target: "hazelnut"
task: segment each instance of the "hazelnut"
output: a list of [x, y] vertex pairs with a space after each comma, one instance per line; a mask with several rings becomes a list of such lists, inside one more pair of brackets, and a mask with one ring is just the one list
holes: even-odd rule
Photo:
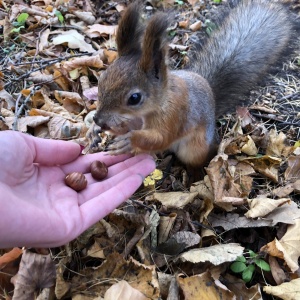
[[90, 167], [91, 171], [91, 174], [93, 178], [97, 180], [101, 180], [105, 178], [106, 177], [108, 173], [108, 169], [105, 163], [100, 161], [96, 161], [92, 162]]
[[78, 172], [74, 172], [69, 174], [65, 177], [65, 181], [66, 185], [67, 185], [76, 191], [80, 191], [86, 188], [87, 184], [87, 181], [84, 175], [84, 174]]

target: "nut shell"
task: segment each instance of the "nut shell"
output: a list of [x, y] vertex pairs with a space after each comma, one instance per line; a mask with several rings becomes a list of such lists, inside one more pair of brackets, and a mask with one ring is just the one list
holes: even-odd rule
[[86, 178], [83, 173], [78, 172], [74, 172], [69, 174], [65, 177], [65, 181], [66, 185], [67, 185], [76, 191], [80, 191], [86, 188], [87, 184], [87, 182]]
[[93, 163], [92, 161], [90, 168], [92, 177], [97, 180], [101, 180], [105, 178], [106, 177], [108, 173], [108, 169], [105, 163], [100, 161], [94, 161]]

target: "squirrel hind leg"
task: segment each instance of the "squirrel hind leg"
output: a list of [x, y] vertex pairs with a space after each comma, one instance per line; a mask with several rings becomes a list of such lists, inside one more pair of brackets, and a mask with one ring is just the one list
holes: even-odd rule
[[205, 126], [199, 126], [194, 129], [191, 133], [182, 139], [178, 141], [172, 145], [171, 149], [181, 161], [190, 167], [195, 168], [201, 167], [205, 165], [217, 152], [217, 144], [214, 139], [212, 142], [208, 143], [207, 138], [207, 134]]

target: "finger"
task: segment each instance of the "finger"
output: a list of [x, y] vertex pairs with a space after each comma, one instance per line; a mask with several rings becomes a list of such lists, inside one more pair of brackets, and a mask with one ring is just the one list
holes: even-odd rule
[[33, 163], [39, 163], [45, 165], [60, 165], [64, 164], [69, 163], [78, 157], [81, 151], [80, 146], [73, 142], [57, 140], [45, 139], [35, 137], [27, 135], [22, 136], [33, 150], [32, 152], [34, 156]]
[[[134, 157], [125, 161], [114, 166], [110, 167], [110, 169], [115, 168], [112, 170], [113, 176], [101, 182], [97, 182], [92, 184], [89, 184], [87, 189], [83, 190], [80, 194], [79, 199], [79, 205], [105, 192], [110, 189], [115, 187], [116, 185], [124, 180], [129, 177], [135, 174], [139, 174], [144, 177], [145, 177], [155, 169], [155, 163], [152, 158], [147, 157], [139, 161], [137, 160], [133, 161]], [[131, 160], [131, 162], [128, 161]]]
[[[131, 157], [131, 155], [125, 154], [127, 155], [110, 156], [105, 153], [101, 152], [97, 153], [91, 154], [81, 156], [75, 161], [67, 165], [62, 167], [62, 169], [65, 173], [66, 174], [73, 172], [91, 173], [90, 172], [90, 166], [93, 161], [98, 160], [99, 160], [105, 163], [108, 167], [114, 165], [127, 159]], [[139, 155], [135, 157], [139, 157], [141, 155]], [[145, 155], [147, 154], [142, 154]]]
[[83, 223], [84, 230], [85, 230], [97, 222], [108, 214], [112, 211], [131, 196], [138, 188], [141, 184], [143, 180], [143, 176], [135, 174], [128, 177], [104, 193], [96, 197], [95, 197], [81, 205], [80, 207]]

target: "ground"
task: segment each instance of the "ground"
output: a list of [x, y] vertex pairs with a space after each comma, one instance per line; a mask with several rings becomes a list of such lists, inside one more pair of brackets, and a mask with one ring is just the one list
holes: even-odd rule
[[[0, 251], [0, 299], [32, 299], [99, 299], [173, 299], [277, 299], [300, 299], [299, 265], [300, 231], [300, 46], [298, 42], [298, 47], [262, 82], [245, 98], [248, 105], [217, 120], [220, 143], [218, 153], [202, 171], [198, 182], [191, 182], [189, 171], [169, 153], [157, 154], [157, 170], [145, 180], [144, 185], [120, 207], [69, 244], [53, 249], [6, 249]], [[116, 58], [115, 32], [118, 19], [128, 3], [115, 1], [24, 1], [0, 0], [0, 130], [19, 130], [39, 137], [74, 141], [89, 149], [85, 135], [92, 121], [91, 115], [96, 106], [93, 96], [97, 83], [98, 72], [104, 71]], [[143, 12], [145, 20], [156, 11], [166, 10], [175, 17], [170, 28], [170, 67], [179, 69], [188, 63], [189, 45], [196, 39], [205, 39], [209, 30], [214, 29], [214, 16], [225, 4], [209, 1], [194, 1], [166, 0], [146, 2]], [[298, 15], [299, 4], [295, 1], [290, 8]]]

